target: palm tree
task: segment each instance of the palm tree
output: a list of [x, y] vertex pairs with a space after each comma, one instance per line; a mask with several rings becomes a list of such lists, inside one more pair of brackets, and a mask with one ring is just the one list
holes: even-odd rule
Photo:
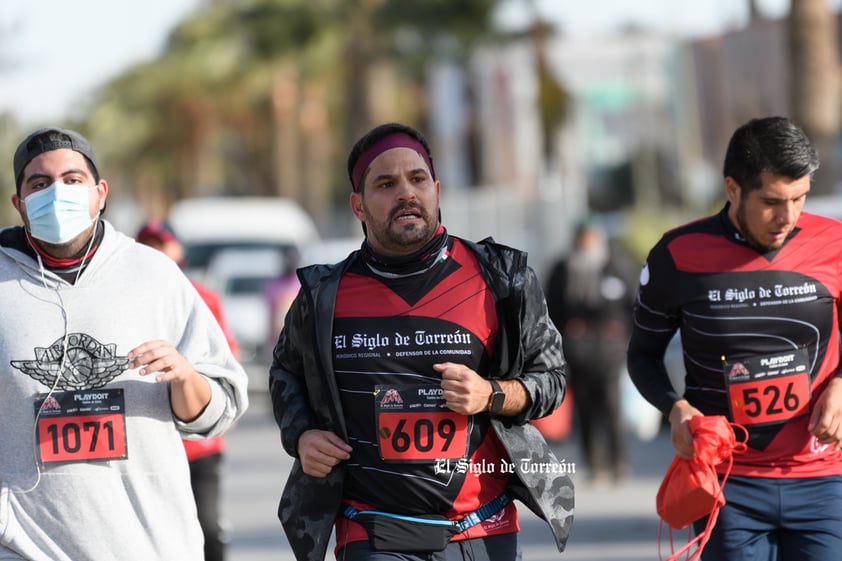
[[829, 194], [833, 192], [838, 164], [834, 161], [833, 147], [839, 132], [842, 109], [840, 95], [840, 63], [838, 51], [839, 47], [836, 28], [836, 16], [832, 13], [825, 0], [791, 0], [789, 27], [791, 70], [790, 84], [793, 119], [802, 126], [817, 148], [822, 158], [822, 165], [813, 182], [813, 193]]
[[397, 86], [394, 91], [412, 101], [395, 104], [403, 113], [395, 116], [415, 125], [424, 118], [425, 103], [417, 98], [426, 63], [442, 44], [453, 45], [463, 59], [477, 40], [489, 34], [492, 9], [501, 0], [241, 0], [236, 2], [213, 0], [199, 13], [176, 29], [169, 39], [165, 53], [156, 61], [132, 68], [104, 88], [92, 116], [92, 127], [106, 139], [121, 138], [108, 161], [117, 162], [145, 193], [158, 193], [160, 199], [212, 192], [277, 195], [297, 198], [314, 213], [330, 202], [335, 186], [344, 193], [344, 155], [351, 141], [372, 124], [373, 93], [384, 89], [373, 69], [388, 66]]

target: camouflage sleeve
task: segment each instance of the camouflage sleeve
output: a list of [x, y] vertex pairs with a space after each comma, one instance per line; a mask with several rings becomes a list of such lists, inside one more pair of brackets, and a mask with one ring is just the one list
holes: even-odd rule
[[565, 361], [563, 356], [561, 336], [549, 317], [545, 297], [537, 277], [532, 269], [528, 268], [525, 275], [524, 292], [520, 311], [522, 356], [523, 360], [519, 377], [529, 396], [532, 404], [513, 421], [521, 424], [531, 420], [549, 415], [561, 404], [565, 394], [566, 383], [565, 374]]
[[304, 355], [308, 346], [301, 344], [305, 333], [311, 333], [312, 329], [306, 327], [305, 320], [308, 316], [305, 298], [299, 293], [289, 310], [282, 330], [273, 352], [273, 359], [269, 373], [269, 387], [274, 417], [280, 429], [282, 445], [290, 456], [297, 457], [297, 443], [300, 436], [306, 430], [317, 427], [315, 416], [309, 404], [307, 385], [305, 380]]

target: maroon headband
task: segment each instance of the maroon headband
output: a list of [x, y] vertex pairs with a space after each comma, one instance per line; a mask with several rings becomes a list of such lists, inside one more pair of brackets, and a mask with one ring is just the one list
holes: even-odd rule
[[354, 165], [351, 176], [352, 188], [354, 192], [359, 192], [360, 188], [360, 183], [365, 172], [373, 161], [382, 153], [391, 149], [398, 148], [409, 148], [417, 152], [424, 160], [428, 166], [432, 179], [435, 180], [435, 172], [432, 161], [423, 145], [416, 139], [404, 133], [395, 133], [386, 136], [380, 139], [362, 152]]

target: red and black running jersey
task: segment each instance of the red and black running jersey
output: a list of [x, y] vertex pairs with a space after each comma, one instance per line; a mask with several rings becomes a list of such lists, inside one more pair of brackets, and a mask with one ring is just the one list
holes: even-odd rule
[[[735, 455], [732, 474], [771, 477], [805, 477], [840, 473], [840, 454], [813, 438], [807, 428], [811, 407], [839, 365], [839, 320], [842, 285], [842, 223], [803, 212], [797, 226], [781, 248], [763, 255], [746, 244], [727, 218], [727, 206], [720, 214], [668, 231], [650, 253], [641, 274], [639, 294], [635, 310], [635, 330], [630, 347], [630, 365], [636, 338], [662, 341], [662, 350], [676, 329], [680, 329], [686, 376], [685, 398], [706, 415], [723, 415], [749, 429], [749, 451]], [[632, 373], [636, 383], [647, 396], [647, 385], [664, 383], [641, 372]]]
[[[450, 238], [446, 259], [421, 274], [391, 278], [374, 274], [361, 259], [343, 276], [338, 289], [333, 328], [333, 360], [352, 452], [347, 465], [344, 492], [346, 501], [387, 512], [414, 515], [438, 513], [456, 519], [497, 497], [505, 488], [511, 475], [503, 466], [505, 453], [485, 414], [466, 416], [447, 410], [441, 398], [441, 376], [432, 365], [446, 361], [465, 364], [482, 375], [487, 374], [498, 327], [495, 300], [483, 278], [475, 257], [460, 241]], [[503, 531], [516, 531], [516, 510], [506, 507], [507, 519], [495, 521]], [[478, 526], [472, 531], [472, 537], [486, 533]]]

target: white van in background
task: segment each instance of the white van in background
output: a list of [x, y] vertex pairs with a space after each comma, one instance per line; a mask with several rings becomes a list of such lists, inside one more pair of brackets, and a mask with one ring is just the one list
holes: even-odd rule
[[271, 197], [198, 197], [177, 201], [170, 210], [168, 221], [185, 246], [188, 272], [200, 278], [204, 276], [215, 254], [227, 249], [278, 249], [285, 255], [318, 241], [320, 237], [313, 218], [296, 202], [290, 199]]
[[267, 355], [264, 348], [268, 342], [277, 338], [271, 322], [272, 306], [264, 288], [271, 282], [283, 275], [288, 267], [298, 263], [303, 249], [319, 242], [320, 238], [315, 224], [310, 215], [294, 201], [282, 198], [262, 197], [209, 197], [185, 199], [177, 202], [170, 210], [168, 222], [184, 245], [186, 261], [185, 273], [219, 292], [227, 324], [240, 345], [242, 360], [258, 361]]

